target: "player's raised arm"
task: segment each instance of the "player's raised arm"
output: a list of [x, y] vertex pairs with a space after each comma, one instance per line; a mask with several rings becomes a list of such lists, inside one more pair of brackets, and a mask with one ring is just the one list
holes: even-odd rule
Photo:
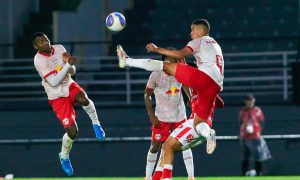
[[146, 45], [146, 48], [148, 52], [156, 52], [163, 55], [170, 57], [172, 57], [176, 58], [181, 59], [187, 56], [192, 54], [192, 53], [191, 49], [190, 49], [186, 47], [182, 48], [184, 49], [178, 50], [171, 50], [159, 47], [152, 43], [150, 43]]
[[[66, 52], [62, 54], [62, 58], [65, 63], [69, 62], [68, 61], [68, 58], [71, 57], [71, 54], [67, 52]], [[69, 70], [68, 72], [71, 76], [75, 75], [76, 71], [76, 69], [75, 65], [72, 65]]]
[[159, 124], [159, 120], [158, 119], [155, 115], [153, 108], [152, 101], [153, 89], [148, 88], [146, 87], [144, 94], [144, 98], [145, 104], [148, 114], [150, 120], [153, 125], [157, 125]]
[[67, 63], [64, 66], [59, 73], [56, 74], [56, 75], [53, 73], [48, 76], [45, 76], [45, 78], [50, 85], [53, 86], [57, 86], [66, 78], [67, 74], [71, 67], [73, 65], [77, 62], [77, 58], [73, 56], [70, 56], [68, 59]]

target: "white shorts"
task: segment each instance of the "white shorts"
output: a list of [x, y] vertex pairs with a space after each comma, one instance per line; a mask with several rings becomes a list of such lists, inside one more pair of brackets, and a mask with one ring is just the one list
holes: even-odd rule
[[193, 148], [197, 146], [206, 141], [206, 138], [197, 134], [194, 127], [194, 121], [193, 119], [189, 119], [181, 125], [179, 126], [172, 132], [170, 136], [174, 138], [182, 144], [182, 150], [187, 150], [185, 149]]

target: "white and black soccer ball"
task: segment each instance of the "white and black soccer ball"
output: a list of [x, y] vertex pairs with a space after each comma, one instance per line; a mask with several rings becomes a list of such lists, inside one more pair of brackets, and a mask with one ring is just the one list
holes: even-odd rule
[[123, 30], [123, 29], [126, 25], [126, 19], [123, 14], [122, 14], [118, 12], [113, 12], [109, 14], [106, 18], [106, 26], [109, 30], [114, 31], [119, 31]]

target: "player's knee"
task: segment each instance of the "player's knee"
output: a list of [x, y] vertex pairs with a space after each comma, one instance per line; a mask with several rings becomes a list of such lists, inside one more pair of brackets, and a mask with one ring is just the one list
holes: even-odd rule
[[89, 100], [85, 93], [81, 93], [83, 92], [79, 93], [75, 96], [75, 98], [76, 102], [81, 105], [85, 106], [89, 105]]
[[152, 146], [151, 144], [150, 151], [152, 153], [157, 153], [159, 150], [160, 144], [153, 144]]
[[172, 150], [174, 150], [174, 143], [170, 142], [172, 141], [167, 140], [167, 141], [163, 143], [162, 147], [165, 152]]
[[78, 131], [77, 127], [71, 126], [66, 129], [68, 135], [71, 139], [75, 139], [77, 137]]
[[200, 135], [204, 137], [208, 137], [211, 129], [209, 125], [206, 123], [202, 122], [196, 125], [196, 132]]
[[77, 103], [84, 106], [88, 106], [89, 105], [89, 101], [87, 97], [83, 96], [81, 98], [80, 96], [77, 100]]

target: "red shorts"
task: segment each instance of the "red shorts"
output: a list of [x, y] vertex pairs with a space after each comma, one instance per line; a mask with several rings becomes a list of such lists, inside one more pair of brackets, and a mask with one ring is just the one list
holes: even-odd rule
[[152, 141], [158, 142], [162, 142], [166, 141], [169, 136], [170, 136], [171, 132], [177, 128], [180, 125], [186, 121], [185, 119], [179, 122], [174, 123], [164, 122], [160, 121], [159, 125], [153, 125], [152, 128]]
[[69, 88], [69, 96], [67, 97], [61, 97], [53, 100], [49, 100], [49, 102], [53, 110], [58, 118], [61, 122], [64, 128], [66, 128], [74, 124], [76, 115], [75, 116], [75, 111], [73, 107], [76, 103], [75, 100], [75, 95], [80, 92], [84, 92], [84, 90], [75, 82], [71, 84]]
[[218, 95], [221, 89], [219, 85], [209, 76], [203, 72], [198, 69], [185, 64], [182, 64], [178, 63], [176, 71], [175, 76], [178, 81], [185, 85], [189, 86], [193, 90], [193, 94], [197, 96], [196, 97], [193, 101], [193, 106], [192, 111], [203, 120], [207, 121], [212, 113], [212, 112], [214, 108], [216, 96]]

